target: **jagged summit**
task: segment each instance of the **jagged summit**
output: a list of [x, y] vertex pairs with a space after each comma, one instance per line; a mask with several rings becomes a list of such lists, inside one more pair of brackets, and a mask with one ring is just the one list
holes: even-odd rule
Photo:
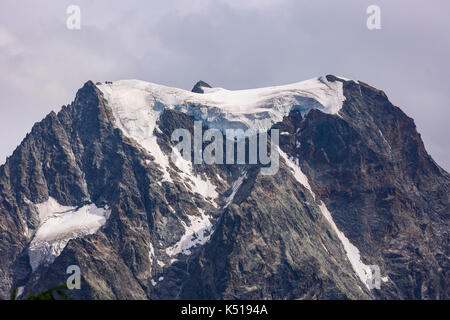
[[191, 91], [195, 93], [204, 93], [203, 87], [204, 88], [212, 88], [209, 84], [201, 80], [197, 82]]

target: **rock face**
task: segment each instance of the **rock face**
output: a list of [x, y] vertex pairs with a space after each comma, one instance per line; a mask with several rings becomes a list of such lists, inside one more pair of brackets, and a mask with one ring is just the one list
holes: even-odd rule
[[[273, 175], [262, 175], [260, 164], [192, 164], [180, 158], [171, 158], [176, 143], [171, 139], [174, 130], [182, 128], [194, 134], [194, 121], [202, 119], [202, 108], [216, 107], [193, 101], [190, 95], [181, 107], [178, 102], [171, 106], [159, 99], [149, 103], [148, 96], [128, 92], [126, 96], [118, 94], [113, 84], [98, 85], [88, 82], [78, 91], [74, 102], [36, 124], [0, 170], [0, 298], [8, 299], [13, 288], [26, 287], [35, 293], [66, 282], [68, 266], [79, 265], [82, 278], [81, 290], [72, 290], [69, 295], [78, 299], [448, 299], [449, 247], [450, 175], [438, 166], [427, 153], [412, 120], [390, 102], [384, 93], [363, 83], [327, 75], [320, 83], [333, 89], [342, 87], [342, 105], [337, 113], [326, 113], [309, 92], [307, 98], [293, 99], [273, 98], [267, 108], [290, 110], [281, 104], [291, 103], [290, 111], [266, 127], [280, 130], [280, 169]], [[71, 219], [88, 206], [105, 213], [97, 227], [86, 233], [85, 220]], [[380, 267], [381, 285], [379, 289], [368, 286], [368, 265]], [[39, 263], [31, 264], [32, 243], [39, 235], [49, 252], [40, 250]], [[155, 122], [145, 130], [135, 124], [150, 111]], [[125, 113], [124, 106], [137, 109], [136, 118]], [[211, 87], [199, 82], [192, 91], [203, 94], [201, 87]], [[50, 221], [52, 238], [45, 227]], [[215, 123], [209, 117], [202, 126]], [[182, 112], [190, 108], [199, 112]], [[256, 113], [245, 118], [258, 118]], [[227, 124], [236, 128], [234, 120]], [[61, 218], [70, 217], [70, 224]]]
[[211, 88], [211, 86], [207, 83], [201, 80], [196, 83], [191, 91], [195, 93], [204, 93], [204, 90], [201, 88]]

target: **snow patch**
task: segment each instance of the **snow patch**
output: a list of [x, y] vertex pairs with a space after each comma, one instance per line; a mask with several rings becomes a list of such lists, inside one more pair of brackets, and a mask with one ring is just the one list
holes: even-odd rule
[[165, 263], [159, 260], [157, 260], [157, 263], [162, 269], [165, 265]]
[[[325, 204], [321, 201], [319, 207], [323, 215], [337, 235], [343, 246], [354, 271], [360, 279], [370, 291], [369, 281], [370, 282], [372, 275], [372, 271], [370, 266], [364, 264], [361, 260], [359, 249], [351, 243], [344, 233], [339, 230]], [[312, 190], [305, 174], [301, 170], [297, 160], [295, 164], [284, 151], [278, 148], [280, 154], [292, 171], [296, 180], [309, 190], [316, 200], [316, 195]]]
[[17, 291], [16, 298], [20, 298], [24, 292], [25, 286], [21, 286], [19, 287], [18, 287]]
[[225, 204], [224, 208], [226, 208], [232, 203], [237, 192], [241, 186], [244, 180], [247, 176], [247, 174], [245, 171], [232, 185], [232, 192], [225, 200]]
[[285, 161], [288, 166], [292, 171], [297, 181], [299, 182], [313, 194], [314, 199], [315, 195], [312, 190], [309, 183], [308, 179], [304, 173], [301, 170], [297, 159], [296, 158], [295, 162], [289, 158], [287, 154], [278, 147], [278, 151], [281, 156]]
[[65, 206], [59, 204], [54, 198], [50, 197], [48, 197], [50, 198], [46, 201], [42, 203], [36, 204], [37, 209], [39, 214], [39, 218], [41, 222], [41, 223], [45, 221], [50, 217], [56, 213], [60, 213], [70, 211], [74, 209], [75, 209], [75, 207]]
[[216, 174], [217, 179], [221, 182], [224, 183], [225, 183], [224, 179], [218, 174]]
[[152, 261], [152, 260], [155, 256], [155, 254], [153, 246], [150, 242], [149, 245], [150, 248], [149, 253], [149, 259], [151, 263]]
[[342, 80], [349, 82], [347, 81], [352, 81], [358, 84], [359, 84], [359, 81], [357, 80], [355, 80], [347, 78], [340, 76], [335, 77]]
[[181, 222], [185, 229], [185, 233], [177, 243], [173, 246], [166, 249], [166, 253], [170, 256], [175, 256], [181, 253], [185, 255], [190, 255], [192, 252], [192, 248], [202, 245], [208, 241], [212, 233], [212, 224], [209, 216], [205, 215], [203, 210], [199, 209], [200, 216], [188, 216], [189, 220], [189, 225], [182, 221]]
[[217, 205], [214, 200], [218, 197], [218, 192], [217, 194], [216, 187], [207, 179], [202, 179], [202, 177], [194, 173], [193, 167], [191, 162], [183, 158], [181, 154], [177, 148], [173, 148], [172, 157], [173, 164], [181, 171], [177, 173], [183, 178], [183, 179], [188, 188], [192, 192], [197, 193], [201, 195], [206, 199], [211, 199], [210, 203], [217, 208]]
[[99, 228], [105, 224], [111, 212], [106, 208], [98, 208], [93, 204], [84, 206], [79, 208], [60, 205], [56, 200], [50, 197], [47, 201], [36, 205], [39, 213], [40, 224], [29, 247], [28, 252], [32, 269], [34, 272], [43, 262], [52, 263], [65, 247], [69, 240], [95, 233]]
[[364, 264], [361, 260], [359, 249], [351, 243], [345, 235], [337, 227], [329, 211], [323, 202], [319, 207], [322, 213], [326, 219], [330, 224], [340, 240], [343, 245], [346, 252], [348, 258], [355, 272], [368, 289], [370, 289], [369, 283], [372, 277], [372, 270], [370, 266]]

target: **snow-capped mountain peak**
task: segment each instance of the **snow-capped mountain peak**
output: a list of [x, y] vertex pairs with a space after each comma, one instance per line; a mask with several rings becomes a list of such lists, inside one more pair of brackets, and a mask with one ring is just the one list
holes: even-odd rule
[[139, 105], [149, 109], [148, 114], [152, 113], [155, 117], [164, 108], [174, 108], [204, 121], [209, 125], [216, 128], [230, 127], [231, 122], [234, 127], [268, 129], [275, 123], [280, 121], [294, 109], [300, 110], [304, 115], [312, 109], [318, 109], [329, 114], [337, 114], [341, 108], [345, 98], [343, 94], [343, 83], [339, 81], [329, 81], [327, 77], [323, 76], [304, 81], [286, 85], [244, 90], [229, 90], [222, 88], [211, 88], [206, 84], [201, 86], [203, 94], [185, 90], [137, 80], [124, 80], [101, 84], [97, 85], [109, 102], [122, 101], [129, 108], [136, 104], [136, 99], [140, 100]]
[[[36, 124], [18, 148], [0, 169], [0, 298], [7, 298], [16, 285], [38, 292], [67, 281], [67, 266], [78, 265], [83, 273], [83, 289], [71, 291], [75, 298], [128, 299], [431, 299], [448, 298], [445, 275], [450, 266], [442, 253], [448, 252], [448, 217], [450, 176], [433, 161], [426, 151], [412, 119], [391, 103], [383, 92], [364, 83], [333, 76], [326, 76], [288, 85], [246, 90], [228, 90], [199, 83], [199, 93], [136, 80], [127, 80], [93, 84], [90, 80], [79, 90], [74, 101]], [[279, 169], [272, 175], [261, 174], [261, 164], [195, 164], [183, 158], [172, 140], [172, 133], [179, 128], [195, 133], [197, 119], [207, 126], [223, 129], [249, 128], [279, 129]]]

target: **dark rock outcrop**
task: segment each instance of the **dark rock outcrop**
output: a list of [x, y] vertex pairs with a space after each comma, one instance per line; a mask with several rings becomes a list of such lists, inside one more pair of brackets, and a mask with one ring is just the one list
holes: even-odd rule
[[207, 83], [201, 80], [197, 82], [191, 91], [195, 93], [204, 93], [204, 90], [201, 88], [211, 88], [211, 86]]

